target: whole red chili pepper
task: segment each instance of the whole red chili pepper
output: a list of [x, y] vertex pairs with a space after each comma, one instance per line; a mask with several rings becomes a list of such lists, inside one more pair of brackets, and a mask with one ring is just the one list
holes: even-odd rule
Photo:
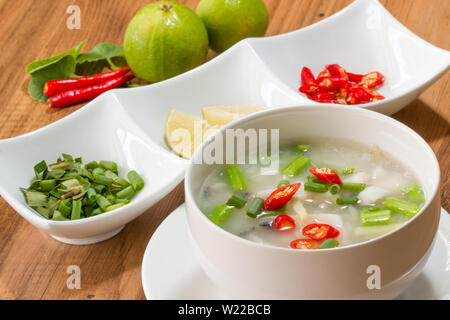
[[58, 93], [70, 90], [82, 88], [90, 86], [104, 82], [113, 79], [117, 78], [127, 73], [131, 70], [129, 67], [126, 67], [107, 72], [85, 77], [66, 79], [52, 80], [46, 81], [43, 92], [48, 96], [53, 96]]
[[102, 83], [87, 87], [83, 88], [65, 91], [50, 97], [48, 101], [50, 102], [52, 108], [60, 108], [81, 102], [92, 99], [98, 96], [102, 93], [107, 91], [118, 87], [135, 77], [134, 75], [124, 75], [119, 77]]

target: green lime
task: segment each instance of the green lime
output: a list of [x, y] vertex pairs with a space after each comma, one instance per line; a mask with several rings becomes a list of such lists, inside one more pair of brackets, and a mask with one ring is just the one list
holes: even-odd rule
[[268, 12], [263, 0], [201, 0], [198, 5], [196, 12], [203, 20], [208, 32], [210, 47], [215, 51], [219, 53], [224, 51], [240, 40], [249, 37], [257, 37], [264, 36], [268, 26]]
[[159, 1], [146, 6], [137, 13], [130, 22], [125, 33], [124, 48], [125, 57], [133, 72], [140, 78], [153, 83], [168, 79], [191, 69], [203, 63], [206, 59], [208, 48], [208, 37], [206, 29], [201, 19], [189, 8], [175, 1]]

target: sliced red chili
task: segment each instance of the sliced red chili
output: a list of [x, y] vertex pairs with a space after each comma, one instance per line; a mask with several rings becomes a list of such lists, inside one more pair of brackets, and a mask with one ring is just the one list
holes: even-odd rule
[[350, 90], [354, 95], [357, 101], [362, 102], [367, 102], [371, 101], [372, 97], [368, 92], [361, 87], [360, 87], [356, 85], [352, 87], [351, 86]]
[[323, 102], [333, 100], [335, 99], [335, 94], [331, 92], [318, 92], [313, 95], [312, 95], [311, 99], [318, 102]]
[[280, 215], [279, 215], [274, 219], [273, 224], [274, 228], [278, 230], [279, 231], [286, 231], [294, 229], [296, 225], [295, 220], [291, 217], [288, 215], [282, 214]]
[[330, 225], [326, 224], [318, 224], [314, 223], [316, 224], [310, 224], [304, 227], [302, 231], [303, 235], [315, 240], [319, 240], [331, 238], [336, 238], [340, 233], [339, 231]]
[[311, 168], [309, 171], [320, 180], [327, 183], [337, 184], [341, 185], [343, 184], [339, 176], [334, 170], [327, 168]]
[[326, 69], [322, 71], [318, 74], [317, 79], [328, 77], [332, 76], [331, 75], [330, 71]]
[[301, 82], [303, 86], [306, 85], [316, 85], [316, 81], [314, 76], [312, 72], [309, 68], [305, 67], [304, 66], [301, 72]]
[[329, 64], [331, 65], [326, 65], [325, 68], [329, 71], [331, 75], [336, 76], [341, 76], [348, 80], [349, 78], [345, 69], [344, 68], [337, 64]]
[[377, 72], [372, 72], [363, 76], [363, 77], [359, 83], [362, 86], [368, 88], [372, 88], [376, 87], [380, 85], [384, 82], [384, 77], [381, 73]]
[[296, 249], [314, 249], [318, 247], [318, 242], [312, 239], [297, 239], [292, 241], [291, 240], [290, 246], [291, 248]]
[[298, 190], [301, 184], [302, 183], [297, 183], [291, 185], [285, 186], [278, 189], [271, 193], [267, 199], [265, 201], [263, 205], [263, 209], [266, 210], [275, 210], [280, 208], [289, 201]]
[[349, 81], [357, 83], [361, 82], [362, 78], [363, 80], [364, 75], [360, 74], [356, 74], [348, 72], [347, 73]]
[[379, 93], [375, 90], [367, 88], [361, 88], [364, 90], [371, 96], [371, 102], [379, 101], [380, 100], [384, 99], [384, 96]]
[[329, 89], [330, 90], [337, 90], [341, 88], [345, 88], [347, 83], [347, 79], [342, 76], [329, 76], [331, 77], [318, 78], [319, 85], [321, 85]]

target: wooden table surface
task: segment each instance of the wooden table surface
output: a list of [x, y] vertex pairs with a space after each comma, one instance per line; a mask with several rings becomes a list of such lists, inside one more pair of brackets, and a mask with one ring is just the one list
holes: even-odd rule
[[[126, 226], [124, 230], [112, 239], [94, 245], [84, 246], [73, 246], [59, 243], [24, 220], [0, 197], [0, 299], [145, 299], [141, 283], [141, 261], [148, 241], [155, 230], [168, 214], [184, 202], [183, 186], [179, 185], [169, 195]], [[68, 115], [82, 106], [77, 106], [55, 111], [47, 109], [46, 105], [33, 101], [27, 94], [29, 76], [24, 72], [28, 62], [65, 51], [84, 40], [88, 42], [83, 50], [89, 50], [97, 43], [106, 41], [121, 43], [128, 22], [136, 12], [151, 1], [145, 0], [20, 0], [14, 1], [0, 0], [0, 19], [2, 26], [0, 33], [2, 48], [0, 52], [0, 139], [16, 136], [39, 128]], [[449, 211], [449, 168], [450, 74], [447, 73], [415, 101], [393, 116], [418, 132], [431, 146], [440, 162], [442, 173], [442, 206]], [[450, 0], [382, 0], [383, 5], [400, 21], [419, 36], [433, 44], [450, 51]], [[349, 4], [351, 0], [265, 0], [270, 14], [270, 23], [267, 34], [272, 35], [288, 32], [324, 19]], [[81, 30], [69, 30], [66, 26], [66, 10], [71, 3], [81, 7]], [[81, 290], [69, 290], [65, 284], [69, 275], [65, 272], [69, 265], [79, 265], [81, 270]], [[181, 1], [195, 10], [196, 0]]]

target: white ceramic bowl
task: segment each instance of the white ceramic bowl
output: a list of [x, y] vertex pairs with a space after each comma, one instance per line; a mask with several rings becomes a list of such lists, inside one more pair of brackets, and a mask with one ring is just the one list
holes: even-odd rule
[[[82, 112], [78, 112], [39, 130], [15, 138], [0, 140], [0, 193], [11, 206], [23, 217], [35, 226], [47, 232], [59, 241], [72, 244], [87, 244], [101, 241], [115, 235], [130, 221], [139, 215], [164, 196], [182, 179], [182, 171], [172, 171], [167, 168], [178, 166], [182, 167], [185, 162], [171, 155], [147, 138], [128, 116], [113, 94], [107, 93], [84, 107]], [[42, 160], [52, 164], [63, 153], [82, 157], [84, 162], [106, 160], [118, 162], [119, 175], [125, 177], [129, 170], [135, 170], [145, 179], [145, 187], [126, 205], [116, 210], [92, 217], [71, 221], [55, 221], [45, 219], [27, 205], [19, 187], [28, 187], [34, 175], [33, 166]]]
[[[388, 299], [397, 296], [419, 273], [427, 260], [439, 221], [440, 205], [439, 187], [440, 171], [435, 155], [425, 141], [411, 129], [397, 121], [386, 116], [364, 109], [335, 106], [322, 106], [312, 105], [265, 111], [231, 123], [213, 135], [196, 151], [185, 176], [186, 203], [188, 223], [200, 265], [215, 284], [232, 296], [248, 299]], [[224, 134], [225, 128], [255, 128], [280, 129], [280, 141], [307, 136], [331, 136], [355, 141], [369, 145], [376, 144], [415, 172], [426, 195], [426, 202], [422, 210], [401, 227], [387, 234], [362, 243], [332, 249], [318, 250], [297, 250], [263, 245], [243, 239], [224, 230], [213, 223], [201, 212], [196, 203], [200, 187], [215, 165], [193, 164], [201, 159], [203, 148], [215, 146], [217, 136]], [[368, 289], [367, 282], [370, 275], [367, 271], [370, 265], [377, 265], [381, 271], [381, 289]]]

